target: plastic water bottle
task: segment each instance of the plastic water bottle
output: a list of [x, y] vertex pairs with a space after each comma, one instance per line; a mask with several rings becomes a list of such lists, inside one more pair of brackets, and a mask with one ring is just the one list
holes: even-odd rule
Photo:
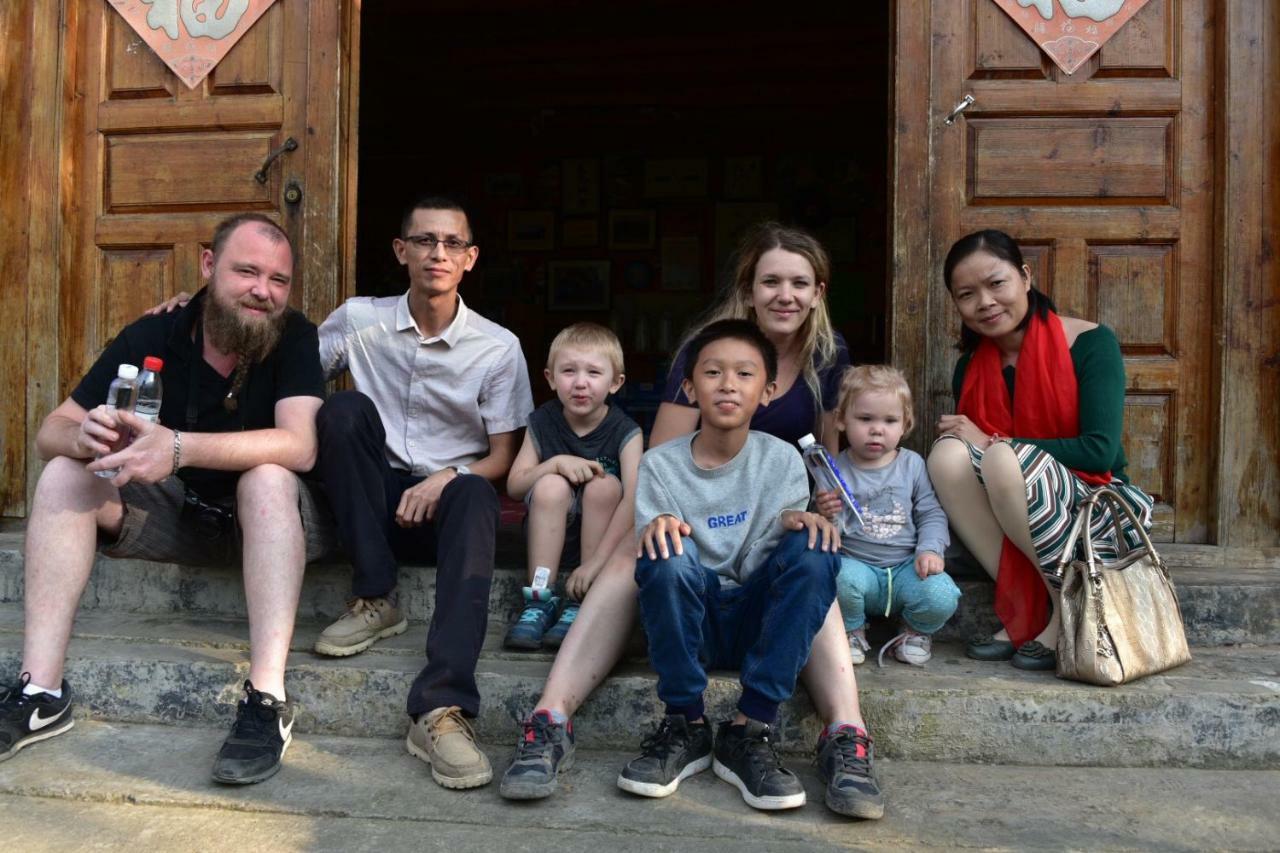
[[158, 422], [162, 399], [162, 385], [160, 373], [163, 367], [163, 360], [154, 356], [148, 356], [144, 359], [143, 368], [137, 379], [137, 390], [135, 398], [134, 413], [138, 418], [154, 423]]
[[840, 519], [842, 528], [848, 528], [855, 518], [859, 525], [864, 524], [860, 506], [850, 488], [839, 472], [838, 468], [824, 446], [817, 442], [811, 433], [799, 439], [798, 444], [801, 449], [805, 465], [820, 491], [834, 491], [840, 496], [843, 506]]
[[[115, 378], [110, 384], [105, 406], [108, 412], [114, 414], [119, 411], [131, 411], [133, 407], [135, 386], [139, 371], [135, 365], [127, 364], [120, 364]], [[128, 429], [119, 423], [116, 428], [120, 436], [111, 448], [110, 452], [114, 453], [126, 446], [128, 438], [126, 434]], [[118, 475], [120, 468], [93, 472], [99, 477], [109, 479]], [[104, 454], [99, 454], [98, 459]]]

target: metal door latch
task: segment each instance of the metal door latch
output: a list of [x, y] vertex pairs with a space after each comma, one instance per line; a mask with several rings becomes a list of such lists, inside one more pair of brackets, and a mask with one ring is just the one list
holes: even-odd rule
[[298, 147], [298, 142], [291, 136], [285, 139], [281, 147], [272, 151], [268, 154], [261, 167], [253, 176], [258, 183], [265, 185], [268, 179], [267, 170], [276, 159], [285, 153], [295, 151]]
[[975, 103], [975, 97], [971, 94], [966, 94], [963, 98], [953, 109], [949, 114], [944, 121], [945, 125], [950, 126], [954, 124], [957, 117], [970, 106]]

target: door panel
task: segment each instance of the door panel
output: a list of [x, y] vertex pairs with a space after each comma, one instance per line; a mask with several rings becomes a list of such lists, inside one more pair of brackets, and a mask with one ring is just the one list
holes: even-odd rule
[[[1133, 480], [1157, 498], [1156, 532], [1161, 540], [1206, 542], [1210, 504], [1210, 455], [1206, 450], [1214, 402], [1211, 387], [1212, 283], [1211, 279], [1212, 195], [1211, 49], [1213, 42], [1211, 0], [1153, 0], [1073, 76], [1064, 75], [996, 5], [985, 0], [950, 0], [929, 6], [932, 43], [930, 95], [934, 172], [931, 193], [931, 258], [936, 283], [949, 244], [962, 235], [985, 227], [1005, 230], [1023, 245], [1036, 284], [1051, 295], [1064, 313], [1107, 323], [1119, 336], [1128, 374], [1125, 439]], [[928, 370], [930, 420], [949, 407], [949, 380], [958, 321], [946, 298], [929, 300], [939, 313], [930, 319]], [[951, 127], [940, 121], [968, 93], [976, 100]]]
[[[198, 88], [190, 90], [176, 78], [108, 3], [68, 0], [72, 8], [67, 35], [77, 91], [68, 95], [67, 176], [63, 206], [65, 241], [61, 257], [59, 385], [64, 396], [119, 328], [137, 317], [141, 310], [178, 291], [200, 288], [198, 258], [220, 218], [239, 211], [261, 211], [280, 222], [299, 248], [291, 304], [325, 311], [336, 302], [339, 254], [334, 221], [308, 222], [304, 210], [336, 210], [339, 18], [321, 4], [292, 0], [277, 1], [251, 28]], [[300, 146], [278, 158], [268, 170], [266, 184], [253, 179], [266, 158], [291, 136]], [[290, 206], [283, 201], [284, 187], [293, 180], [301, 184], [307, 204]], [[332, 268], [332, 277], [306, 272]], [[320, 61], [309, 61], [320, 50], [328, 51]], [[328, 172], [331, 179], [309, 181]]]

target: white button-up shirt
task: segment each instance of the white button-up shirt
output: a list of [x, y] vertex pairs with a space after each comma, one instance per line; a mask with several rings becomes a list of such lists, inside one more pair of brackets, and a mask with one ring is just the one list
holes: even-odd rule
[[357, 390], [371, 398], [379, 413], [386, 432], [386, 454], [392, 467], [425, 477], [445, 467], [470, 464], [489, 454], [488, 435], [509, 432], [525, 426], [533, 406], [528, 370], [518, 339], [510, 331], [468, 309], [459, 296], [456, 317], [439, 336], [423, 337], [409, 311], [407, 293], [398, 297], [358, 297], [347, 300], [318, 328], [321, 365], [328, 380], [350, 369]]

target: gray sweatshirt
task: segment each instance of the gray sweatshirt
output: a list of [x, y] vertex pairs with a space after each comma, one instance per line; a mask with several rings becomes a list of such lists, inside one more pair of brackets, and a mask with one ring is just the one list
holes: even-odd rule
[[784, 510], [804, 510], [808, 499], [808, 481], [802, 458], [795, 447], [766, 433], [751, 431], [743, 448], [731, 461], [712, 469], [702, 469], [692, 460], [691, 443], [696, 433], [674, 439], [648, 451], [642, 458], [638, 476], [635, 512], [637, 534], [656, 517], [667, 513], [689, 524], [702, 564], [718, 573], [726, 586], [741, 583], [770, 556], [784, 532], [779, 517]]
[[853, 466], [848, 449], [835, 458], [838, 469], [861, 506], [865, 527], [854, 520], [841, 531], [842, 553], [875, 567], [896, 566], [926, 551], [943, 555], [949, 542], [948, 519], [937, 498], [929, 479], [924, 458], [911, 450], [900, 448], [897, 456], [890, 464], [878, 469], [864, 469]]

